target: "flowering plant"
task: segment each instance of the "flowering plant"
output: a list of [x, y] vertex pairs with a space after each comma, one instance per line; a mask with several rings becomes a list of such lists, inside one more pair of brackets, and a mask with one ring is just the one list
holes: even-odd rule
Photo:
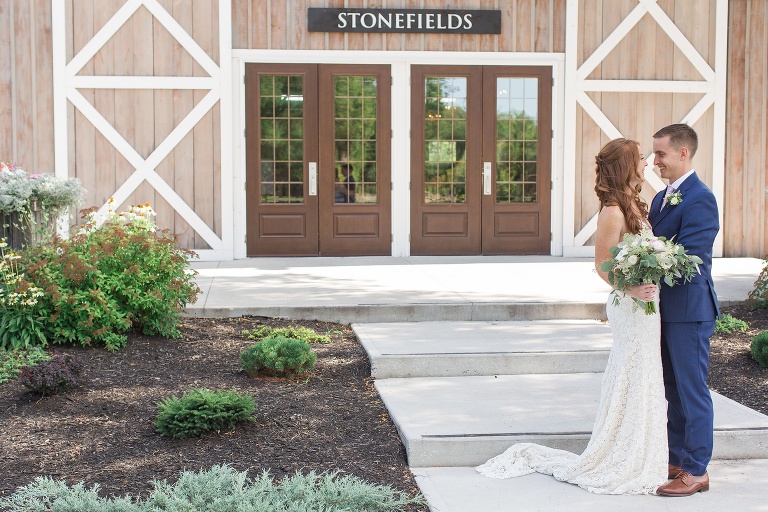
[[668, 194], [664, 199], [666, 204], [670, 206], [675, 206], [679, 205], [682, 201], [682, 196], [680, 192], [673, 192], [675, 193]]
[[[608, 272], [609, 282], [619, 291], [625, 291], [628, 286], [642, 284], [661, 284], [662, 280], [669, 286], [673, 286], [681, 280], [688, 282], [700, 271], [698, 266], [703, 261], [697, 256], [687, 254], [683, 246], [663, 237], [657, 237], [648, 229], [643, 229], [638, 234], [627, 233], [619, 244], [610, 249], [612, 258], [602, 263], [601, 270]], [[645, 313], [652, 314], [656, 312], [656, 302], [645, 302], [632, 298], [639, 305], [644, 305]], [[618, 303], [620, 297], [614, 296], [614, 303]]]
[[51, 218], [67, 208], [79, 206], [82, 200], [84, 190], [76, 178], [63, 179], [50, 174], [30, 174], [16, 164], [0, 162], [0, 214], [9, 215], [13, 213], [29, 214], [32, 210], [32, 201], [36, 199], [41, 209]]
[[0, 349], [14, 349], [27, 348], [39, 344], [46, 345], [46, 340], [42, 332], [42, 319], [35, 312], [35, 307], [38, 303], [38, 299], [43, 296], [43, 290], [31, 283], [19, 268], [19, 261], [22, 257], [10, 249], [4, 238], [0, 238]]

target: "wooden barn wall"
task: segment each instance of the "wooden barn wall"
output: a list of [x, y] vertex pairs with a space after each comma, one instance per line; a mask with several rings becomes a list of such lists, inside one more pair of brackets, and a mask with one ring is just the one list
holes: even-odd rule
[[[665, 80], [702, 80], [701, 75], [651, 16], [647, 12], [632, 30], [589, 76], [588, 79]], [[588, 95], [623, 135], [640, 143], [642, 150], [647, 157], [652, 151], [652, 135], [661, 127], [677, 122], [702, 98], [703, 94], [679, 93], [589, 92]], [[594, 192], [595, 178], [595, 156], [608, 139], [589, 115], [577, 104], [576, 180], [574, 228], [577, 234], [598, 211], [599, 203]], [[715, 0], [661, 0], [657, 2], [710, 66], [714, 69], [715, 11]], [[581, 65], [636, 6], [636, 0], [584, 0], [579, 11], [579, 41], [577, 66]], [[700, 137], [699, 152], [694, 159], [694, 166], [702, 179], [711, 187], [712, 179], [711, 153], [713, 134], [713, 106], [693, 125]], [[649, 205], [656, 191], [646, 183], [642, 195]], [[585, 245], [595, 245], [593, 236]]]
[[[232, 0], [233, 49], [333, 50], [383, 50], [523, 52], [563, 52], [565, 41], [565, 0]], [[465, 36], [432, 34], [403, 34], [319, 33], [307, 31], [307, 11], [308, 7], [390, 8], [433, 9], [437, 8], [486, 9], [502, 10], [502, 34]]]
[[729, 4], [729, 38], [726, 122], [724, 236], [724, 255], [732, 257], [768, 257], [768, 145], [768, 38], [768, 0], [732, 0]]
[[0, 0], [0, 161], [17, 163], [32, 173], [54, 173], [54, 139], [52, 71], [51, 0]]
[[[81, 71], [79, 75], [131, 76], [206, 76], [201, 67], [143, 5], [133, 15]], [[145, 159], [205, 95], [208, 91], [176, 90], [79, 89], [83, 95]], [[221, 235], [220, 111], [217, 103], [155, 170], [217, 234]], [[133, 167], [94, 127], [87, 119], [70, 105], [69, 126], [69, 173], [78, 177], [88, 191], [85, 204], [102, 206], [133, 171]], [[219, 57], [218, 0], [197, 0], [193, 2], [176, 2], [172, 0], [158, 1], [216, 63]], [[121, 0], [67, 0], [67, 62], [71, 59], [115, 13], [125, 3]], [[157, 213], [157, 226], [176, 232], [183, 246], [196, 249], [210, 248], [147, 182], [140, 185], [121, 208], [131, 204], [150, 202]]]

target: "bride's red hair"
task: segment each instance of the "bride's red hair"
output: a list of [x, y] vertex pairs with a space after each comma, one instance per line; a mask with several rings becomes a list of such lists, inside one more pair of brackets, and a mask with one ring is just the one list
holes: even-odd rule
[[639, 149], [639, 143], [630, 139], [618, 138], [607, 143], [600, 151], [596, 157], [596, 181], [595, 190], [600, 202], [600, 209], [606, 206], [618, 205], [623, 213], [627, 227], [634, 233], [640, 232], [648, 215], [648, 206], [640, 196], [641, 185], [633, 187], [631, 182], [637, 171], [640, 159]]

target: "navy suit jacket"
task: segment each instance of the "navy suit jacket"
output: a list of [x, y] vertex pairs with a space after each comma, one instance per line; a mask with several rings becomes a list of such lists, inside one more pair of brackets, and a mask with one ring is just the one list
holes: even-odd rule
[[682, 202], [675, 206], [667, 205], [661, 210], [665, 189], [658, 193], [653, 199], [649, 215], [649, 219], [655, 235], [671, 239], [684, 246], [688, 254], [699, 256], [703, 262], [700, 266], [701, 274], [694, 277], [691, 282], [670, 287], [662, 282], [660, 293], [660, 314], [663, 322], [685, 322], [714, 321], [719, 315], [718, 303], [711, 274], [713, 244], [719, 230], [718, 209], [715, 197], [711, 191], [698, 177], [694, 171], [681, 185], [677, 192], [681, 194]]

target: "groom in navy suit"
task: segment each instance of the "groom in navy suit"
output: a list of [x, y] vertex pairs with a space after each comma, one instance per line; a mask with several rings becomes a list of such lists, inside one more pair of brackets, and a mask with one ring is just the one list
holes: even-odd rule
[[669, 187], [655, 196], [650, 209], [649, 218], [655, 235], [674, 240], [685, 247], [687, 253], [701, 258], [700, 273], [688, 283], [670, 287], [662, 283], [660, 292], [661, 344], [663, 370], [668, 409], [669, 475], [672, 481], [658, 488], [657, 494], [667, 496], [687, 496], [710, 489], [707, 467], [712, 455], [713, 441], [713, 405], [707, 383], [710, 343], [719, 311], [711, 273], [713, 244], [719, 230], [718, 209], [714, 195], [692, 169], [691, 161], [697, 149], [698, 141], [696, 132], [686, 124], [674, 124], [659, 130], [653, 137], [654, 165], [658, 167], [662, 178], [669, 180]]

